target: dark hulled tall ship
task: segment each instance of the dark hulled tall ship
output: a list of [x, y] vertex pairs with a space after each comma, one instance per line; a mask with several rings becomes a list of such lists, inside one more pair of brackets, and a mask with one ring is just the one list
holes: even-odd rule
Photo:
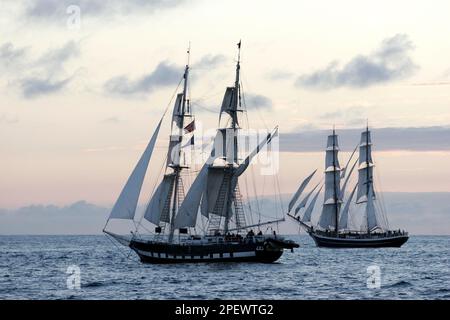
[[[315, 172], [305, 179], [291, 201], [288, 215], [300, 224], [313, 239], [318, 247], [347, 248], [358, 248], [401, 247], [408, 239], [408, 233], [400, 230], [389, 230], [387, 218], [383, 211], [383, 206], [377, 205], [378, 197], [374, 189], [374, 164], [372, 156], [372, 147], [371, 134], [368, 127], [362, 132], [360, 143], [355, 149], [343, 170], [341, 169], [338, 158], [339, 149], [338, 138], [334, 130], [332, 135], [328, 136], [325, 164], [324, 200], [320, 217], [316, 226], [312, 225], [311, 218], [318, 196], [323, 187], [321, 182], [314, 187], [302, 200], [292, 214], [292, 209], [312, 178]], [[346, 190], [355, 167], [358, 167], [358, 181], [347, 197]], [[349, 213], [352, 207], [355, 212], [359, 211], [362, 215], [360, 228], [356, 228]], [[359, 148], [359, 158], [353, 159]], [[352, 201], [356, 192], [356, 202]], [[313, 195], [312, 201], [308, 199]]]
[[[157, 263], [210, 262], [274, 262], [280, 258], [284, 250], [299, 247], [296, 243], [278, 235], [274, 232], [263, 234], [261, 226], [277, 223], [285, 219], [280, 219], [248, 225], [239, 186], [239, 178], [246, 171], [254, 157], [278, 135], [277, 127], [270, 133], [243, 159], [239, 159], [239, 132], [241, 128], [238, 115], [247, 111], [242, 107], [240, 77], [240, 42], [234, 86], [226, 88], [220, 111], [219, 124], [210, 156], [197, 173], [186, 194], [183, 179], [185, 171], [192, 171], [186, 159], [186, 148], [190, 147], [194, 140], [195, 123], [188, 97], [189, 59], [183, 75], [183, 90], [177, 95], [172, 115], [171, 132], [164, 174], [158, 186], [153, 193], [143, 215], [144, 220], [155, 226], [151, 235], [144, 235], [139, 232], [142, 220], [134, 222], [140, 192], [164, 116], [160, 121], [145, 151], [128, 180], [111, 212], [103, 232], [135, 251], [142, 262]], [[137, 226], [131, 237], [118, 234], [106, 229], [111, 219], [121, 219], [132, 220]], [[197, 233], [199, 214], [206, 225], [203, 233]]]

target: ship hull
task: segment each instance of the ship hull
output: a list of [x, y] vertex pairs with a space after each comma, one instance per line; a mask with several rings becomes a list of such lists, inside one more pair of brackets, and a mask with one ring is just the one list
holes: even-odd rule
[[299, 246], [292, 242], [266, 241], [259, 243], [248, 242], [246, 243], [238, 242], [234, 243], [212, 244], [176, 244], [148, 241], [138, 241], [134, 240], [129, 243], [130, 248], [136, 252], [143, 263], [192, 263], [215, 262], [248, 262], [271, 263], [276, 261], [282, 256], [284, 249], [292, 249]]
[[405, 243], [406, 243], [409, 237], [406, 235], [401, 235], [381, 237], [354, 238], [341, 238], [336, 237], [319, 235], [313, 232], [308, 233], [313, 239], [318, 247], [339, 248], [376, 248], [397, 247], [401, 247]]

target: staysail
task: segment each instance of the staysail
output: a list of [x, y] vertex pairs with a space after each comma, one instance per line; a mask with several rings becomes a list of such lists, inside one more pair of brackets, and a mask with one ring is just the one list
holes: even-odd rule
[[317, 169], [316, 169], [307, 177], [305, 178], [299, 187], [289, 203], [288, 208], [288, 212], [290, 212], [301, 195], [304, 190], [307, 186], [314, 175], [316, 173]]
[[310, 222], [311, 220], [312, 213], [315, 206], [317, 200], [321, 191], [323, 186], [321, 186], [310, 203], [305, 212], [302, 218], [302, 221], [306, 223], [306, 222]]
[[134, 218], [137, 205], [140, 193], [147, 169], [150, 160], [153, 152], [164, 115], [159, 122], [145, 150], [121, 192], [110, 214], [109, 219], [126, 219], [133, 220]]
[[339, 224], [339, 230], [346, 230], [350, 227], [348, 225], [349, 209], [357, 187], [357, 185], [356, 184], [350, 195], [340, 215]]
[[300, 210], [305, 207], [309, 200], [309, 199], [316, 189], [320, 184], [320, 182], [315, 186], [313, 188], [299, 204], [296, 208], [295, 211], [295, 215], [297, 215]]

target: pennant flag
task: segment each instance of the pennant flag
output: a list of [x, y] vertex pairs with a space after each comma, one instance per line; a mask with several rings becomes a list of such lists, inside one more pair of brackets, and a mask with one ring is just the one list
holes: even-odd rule
[[192, 122], [187, 125], [184, 129], [185, 133], [189, 133], [195, 130], [195, 120], [192, 121]]

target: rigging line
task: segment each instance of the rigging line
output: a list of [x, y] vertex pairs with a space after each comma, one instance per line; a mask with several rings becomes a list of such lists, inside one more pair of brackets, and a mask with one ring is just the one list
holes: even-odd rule
[[[126, 259], [131, 260], [133, 260], [129, 258], [129, 254], [125, 254], [122, 250], [122, 248], [118, 245], [117, 244], [114, 240], [113, 241], [107, 233], [105, 233], [106, 238], [116, 247], [121, 254], [123, 254]], [[130, 249], [130, 253], [132, 250], [133, 249]]]
[[[256, 105], [255, 108], [257, 112], [258, 116], [263, 123], [263, 124], [268, 131], [269, 129], [267, 123], [262, 115], [262, 113], [260, 107]], [[243, 79], [243, 81], [241, 81], [242, 91], [244, 91], [243, 88], [243, 82], [248, 83], [246, 78], [245, 77], [245, 73], [241, 76]], [[243, 99], [246, 110], [248, 110], [245, 101], [245, 97], [243, 93]]]
[[[183, 79], [184, 78], [181, 78], [171, 98], [164, 111], [160, 121], [162, 121], [164, 118], [166, 114], [169, 109], [170, 105], [171, 105], [176, 93], [177, 92], [180, 85]], [[106, 222], [104, 228], [103, 226], [103, 231], [107, 229], [106, 228], [109, 222], [110, 218], [109, 216]], [[142, 218], [141, 219], [142, 221]]]

